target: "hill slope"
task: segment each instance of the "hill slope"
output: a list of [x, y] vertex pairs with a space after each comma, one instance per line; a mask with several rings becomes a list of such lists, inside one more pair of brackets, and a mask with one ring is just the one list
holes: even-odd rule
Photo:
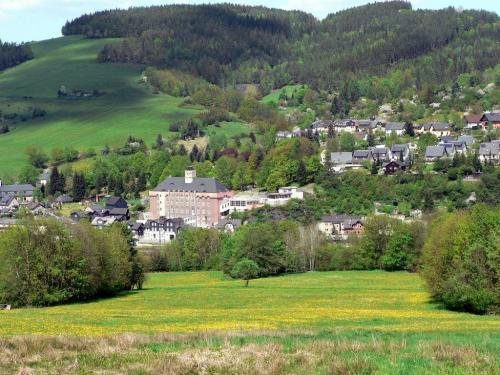
[[[144, 65], [134, 64], [100, 64], [96, 62], [97, 53], [107, 44], [117, 42], [112, 39], [89, 40], [78, 36], [70, 36], [32, 44], [35, 59], [0, 73], [0, 110], [6, 118], [17, 113], [17, 119], [12, 120], [10, 133], [0, 135], [0, 147], [2, 151], [0, 166], [0, 177], [15, 175], [24, 164], [26, 158], [23, 152], [28, 145], [39, 145], [49, 152], [54, 147], [72, 146], [80, 150], [95, 148], [98, 152], [105, 144], [114, 145], [121, 145], [129, 135], [141, 137], [150, 144], [159, 133], [167, 135], [169, 123], [189, 117], [196, 111], [179, 107], [182, 99], [161, 95], [153, 95], [146, 86], [139, 82]], [[75, 89], [90, 93], [95, 89], [102, 94], [95, 97], [72, 99], [58, 98], [57, 92], [63, 84], [70, 93]], [[32, 119], [33, 107], [46, 111], [46, 116]]]
[[[321, 22], [311, 15], [300, 12], [290, 12], [260, 7], [247, 7], [225, 4], [198, 6], [175, 5], [107, 11], [82, 16], [66, 24], [63, 29], [64, 35], [81, 34], [94, 38], [112, 35], [127, 38], [121, 43], [106, 47], [100, 55], [101, 61], [116, 62], [132, 61], [163, 67], [174, 67], [198, 74], [213, 83], [264, 83], [268, 88], [277, 88], [292, 82], [308, 83], [315, 88], [337, 89], [355, 76], [370, 74], [384, 75], [398, 64], [410, 61], [415, 67], [413, 74], [419, 76], [417, 86], [423, 82], [440, 84], [472, 70], [483, 70], [498, 63], [500, 31], [498, 16], [494, 13], [468, 10], [460, 11], [450, 8], [438, 10], [413, 10], [411, 4], [405, 1], [392, 1], [364, 5], [330, 15]], [[431, 55], [431, 60], [415, 61], [416, 58]]]

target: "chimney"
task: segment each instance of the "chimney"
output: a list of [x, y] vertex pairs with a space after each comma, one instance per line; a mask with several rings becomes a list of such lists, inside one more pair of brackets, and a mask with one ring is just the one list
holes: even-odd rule
[[193, 181], [196, 177], [196, 172], [192, 166], [189, 166], [185, 171], [185, 183], [189, 184], [193, 182]]

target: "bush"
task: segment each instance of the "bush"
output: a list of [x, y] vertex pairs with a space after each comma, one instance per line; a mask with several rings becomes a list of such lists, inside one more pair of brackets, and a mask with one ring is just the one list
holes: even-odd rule
[[51, 219], [29, 220], [23, 224], [9, 229], [0, 238], [0, 301], [16, 306], [42, 306], [58, 304], [71, 301], [80, 301], [103, 296], [113, 295], [123, 290], [131, 288], [133, 278], [137, 278], [132, 267], [136, 267], [136, 260], [131, 255], [130, 246], [120, 227], [116, 226], [105, 230], [97, 230], [85, 223], [68, 226]]
[[500, 215], [498, 209], [480, 205], [475, 207], [470, 211], [443, 215], [434, 222], [432, 230], [425, 244], [422, 260], [421, 272], [436, 300], [443, 302], [446, 307], [453, 310], [465, 311], [482, 314], [490, 312], [497, 314], [499, 310], [500, 298], [498, 293], [500, 276]]

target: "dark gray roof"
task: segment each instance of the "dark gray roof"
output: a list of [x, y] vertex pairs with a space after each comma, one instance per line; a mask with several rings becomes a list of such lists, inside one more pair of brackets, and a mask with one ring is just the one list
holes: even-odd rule
[[498, 142], [490, 142], [488, 143], [481, 143], [480, 145], [479, 154], [482, 155], [486, 156], [493, 155], [499, 155], [500, 153], [500, 143]]
[[426, 150], [425, 155], [426, 158], [430, 158], [441, 157], [447, 154], [446, 151], [446, 149], [444, 145], [437, 145], [435, 146], [427, 146]]
[[11, 194], [17, 196], [32, 196], [35, 189], [35, 187], [30, 184], [15, 184], [13, 185], [4, 185], [0, 186], [0, 195], [9, 194]]
[[383, 155], [388, 154], [390, 150], [386, 147], [375, 147], [371, 149], [372, 154], [375, 155]]
[[315, 129], [320, 128], [327, 128], [331, 125], [332, 126], [334, 126], [334, 122], [330, 120], [317, 120], [312, 123], [311, 127]]
[[184, 177], [169, 177], [155, 188], [154, 191], [184, 191], [199, 192], [210, 193], [227, 192], [230, 190], [219, 182], [212, 178], [194, 178], [192, 183], [186, 183], [186, 182]]
[[458, 137], [458, 141], [462, 141], [463, 142], [468, 146], [469, 146], [475, 143], [475, 140], [473, 136], [467, 135], [462, 135]]
[[406, 144], [394, 144], [391, 148], [391, 152], [403, 152], [407, 150], [409, 150], [409, 146]]
[[457, 139], [455, 138], [457, 137], [451, 136], [442, 136], [441, 138], [440, 136], [441, 141], [445, 143], [449, 143]]
[[109, 215], [114, 216], [125, 216], [127, 215], [129, 211], [128, 208], [122, 208], [117, 207], [113, 208], [109, 211]]
[[70, 196], [66, 194], [65, 194], [58, 197], [57, 197], [55, 201], [58, 203], [69, 203], [73, 202], [73, 198]]
[[116, 205], [119, 201], [123, 199], [122, 197], [118, 196], [114, 196], [110, 198], [109, 199], [106, 204], [110, 206], [112, 206]]
[[392, 161], [386, 162], [382, 164], [383, 168], [384, 168], [391, 164], [395, 164], [399, 166], [400, 167], [402, 167], [406, 165], [404, 162], [398, 160], [394, 160]]
[[484, 113], [483, 117], [481, 119], [482, 121], [495, 122], [500, 122], [500, 113]]
[[438, 123], [433, 123], [433, 129], [439, 131], [444, 130], [448, 130], [450, 127], [451, 126], [447, 123], [441, 122], [436, 122]]
[[340, 215], [326, 215], [322, 217], [322, 222], [327, 222], [331, 223], [338, 224], [344, 223], [344, 226], [347, 222], [347, 224], [351, 224], [357, 222], [361, 222], [362, 218], [358, 216], [348, 215], [342, 214]]
[[352, 153], [350, 152], [332, 152], [330, 156], [331, 156], [331, 159], [330, 159], [333, 164], [344, 164], [348, 163], [352, 161]]
[[388, 123], [385, 128], [387, 132], [388, 131], [391, 131], [404, 130], [405, 126], [405, 123], [401, 122], [391, 122], [393, 123]]
[[367, 159], [371, 157], [371, 151], [369, 150], [355, 150], [353, 153], [352, 157], [356, 159]]
[[7, 194], [8, 195], [4, 195], [0, 200], [0, 205], [7, 206], [15, 199], [15, 197], [11, 195]]

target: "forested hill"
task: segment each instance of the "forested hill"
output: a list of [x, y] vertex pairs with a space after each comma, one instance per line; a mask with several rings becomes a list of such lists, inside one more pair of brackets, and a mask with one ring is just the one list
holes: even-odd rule
[[408, 84], [418, 88], [426, 84], [438, 84], [453, 80], [464, 72], [482, 71], [497, 64], [500, 57], [500, 22], [497, 14], [484, 11], [458, 11], [452, 8], [437, 10], [413, 10], [409, 2], [394, 1], [366, 5], [331, 14], [321, 22], [311, 15], [301, 12], [224, 4], [195, 6], [179, 5], [106, 11], [84, 16], [67, 23], [63, 28], [63, 35], [82, 34], [92, 38], [112, 37], [127, 37], [121, 44], [105, 47], [98, 58], [103, 62], [138, 62], [159, 67], [174, 67], [202, 77], [214, 83], [260, 83], [266, 90], [292, 82], [308, 83], [317, 88], [332, 90], [341, 88], [348, 81], [376, 75], [382, 76], [398, 69], [410, 76]]
[[0, 39], [0, 71], [1, 71], [7, 68], [12, 67], [33, 58], [33, 53], [30, 45], [25, 43], [21, 44], [2, 42]]

